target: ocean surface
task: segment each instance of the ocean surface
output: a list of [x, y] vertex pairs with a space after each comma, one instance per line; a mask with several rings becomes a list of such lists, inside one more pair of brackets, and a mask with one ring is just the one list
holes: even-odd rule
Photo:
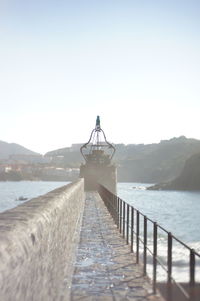
[[[146, 190], [145, 188], [152, 185], [148, 184], [128, 183], [118, 183], [118, 196], [135, 207], [137, 209], [151, 219], [155, 221], [167, 230], [171, 232], [181, 240], [189, 244], [190, 246], [194, 247], [196, 246], [200, 253], [200, 192], [174, 191], [162, 191]], [[195, 244], [198, 243], [199, 245]]]
[[45, 194], [50, 191], [69, 183], [70, 182], [52, 182], [46, 181], [48, 182], [42, 181], [35, 182], [33, 181], [26, 181], [12, 182], [6, 181], [8, 182], [0, 182], [0, 212], [13, 208], [23, 203], [25, 201], [20, 201], [19, 199], [20, 197], [27, 198], [26, 202], [27, 201], [35, 197]]
[[[200, 192], [170, 191], [155, 191], [145, 190], [150, 184], [136, 183], [118, 183], [118, 196], [151, 219], [156, 222], [179, 239], [200, 253]], [[19, 182], [0, 182], [0, 212], [15, 207], [24, 202], [17, 200], [22, 197], [30, 199], [44, 194], [52, 190], [62, 186], [70, 182], [45, 182], [41, 181], [37, 182], [25, 181]], [[173, 269], [174, 275], [179, 277], [176, 281], [187, 281], [189, 278], [189, 252], [179, 244], [173, 241], [173, 260], [174, 264]], [[158, 245], [158, 255], [165, 261], [167, 250], [167, 235], [162, 231], [158, 231], [159, 242]], [[148, 233], [149, 237], [148, 242], [151, 251], [153, 246], [152, 226], [148, 224]], [[196, 276], [199, 281], [200, 278], [200, 260], [197, 260], [197, 265]], [[148, 272], [151, 273], [151, 261], [149, 256]], [[161, 278], [165, 279], [165, 273], [160, 271]], [[142, 219], [141, 221], [141, 230], [142, 228]]]

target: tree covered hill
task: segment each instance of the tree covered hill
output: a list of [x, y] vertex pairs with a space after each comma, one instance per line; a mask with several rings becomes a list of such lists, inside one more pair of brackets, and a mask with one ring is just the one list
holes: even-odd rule
[[45, 157], [50, 157], [52, 158], [52, 162], [54, 162], [54, 164], [60, 167], [66, 167], [75, 168], [80, 167], [80, 166], [84, 159], [82, 158], [79, 147], [75, 148], [71, 147], [65, 147], [67, 148], [63, 148], [47, 152], [45, 155]]
[[[169, 140], [164, 140], [159, 143], [149, 144], [146, 145], [142, 144], [132, 144], [128, 145], [120, 144], [115, 144], [116, 152], [113, 159], [118, 168], [118, 181], [125, 182], [138, 182], [155, 183], [168, 181], [178, 176], [182, 170], [187, 159], [196, 153], [200, 152], [200, 140], [190, 139], [182, 136], [177, 138], [173, 138]], [[73, 149], [68, 147], [49, 152], [44, 156], [51, 156], [56, 163], [57, 161], [60, 166], [68, 167], [79, 167], [83, 159], [80, 153], [79, 147]]]
[[126, 147], [125, 154], [120, 157], [120, 152], [118, 155], [118, 162], [119, 166], [118, 171], [118, 181], [137, 182], [156, 183], [169, 181], [177, 177], [181, 172], [184, 166], [186, 160], [193, 155], [200, 152], [200, 141], [195, 139], [189, 139], [183, 136], [182, 136], [178, 138], [173, 138], [169, 140], [164, 140], [157, 144], [141, 145], [135, 145]]
[[2, 141], [0, 141], [0, 160], [4, 160], [9, 158], [9, 156], [14, 155], [39, 155], [39, 154], [24, 147], [18, 144], [14, 143], [9, 143]]
[[[200, 153], [200, 140], [188, 138], [182, 136], [177, 138], [173, 138], [169, 140], [164, 140], [159, 143], [147, 144], [148, 145], [140, 144], [132, 144], [128, 145], [120, 144], [116, 144], [116, 153], [113, 160], [117, 166], [118, 172], [118, 181], [123, 182], [137, 182], [156, 183], [167, 182], [178, 177], [181, 173], [187, 160], [194, 155]], [[68, 147], [51, 151], [45, 154], [45, 157], [49, 157], [50, 163], [58, 167], [64, 167], [77, 168], [84, 160], [80, 153], [80, 144], [76, 144], [71, 147]], [[10, 155], [20, 154], [25, 155], [40, 155], [30, 150], [29, 150], [24, 147], [17, 144], [0, 141], [0, 161], [8, 159]]]

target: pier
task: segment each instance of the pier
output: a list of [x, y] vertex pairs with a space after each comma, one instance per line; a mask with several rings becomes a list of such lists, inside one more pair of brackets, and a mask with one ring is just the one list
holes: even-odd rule
[[[102, 186], [100, 191], [94, 191], [84, 192], [84, 180], [80, 179], [76, 182], [64, 186], [42, 196], [31, 200], [16, 207], [0, 214], [0, 295], [2, 301], [23, 301], [30, 300], [35, 301], [52, 300], [65, 301], [70, 300], [152, 300], [158, 301], [162, 300], [179, 301], [187, 300], [194, 301], [200, 300], [199, 284], [194, 280], [197, 269], [196, 265], [199, 255], [194, 250], [190, 250], [189, 262], [190, 268], [190, 281], [186, 287], [182, 287], [177, 283], [179, 292], [175, 291], [172, 274], [172, 265], [168, 267], [168, 279], [166, 283], [156, 283], [156, 269], [160, 259], [153, 254], [154, 261], [153, 278], [145, 273], [145, 257], [147, 245], [143, 249], [141, 241], [143, 240], [142, 229], [137, 229], [139, 212], [135, 209], [134, 231], [132, 232], [131, 212], [133, 212], [130, 206]], [[168, 252], [168, 265], [174, 249]]]
[[150, 280], [143, 275], [141, 266], [136, 264], [136, 259], [127, 246], [125, 240], [121, 237], [113, 220], [98, 192], [84, 192], [84, 181], [81, 179], [77, 181], [55, 190], [43, 196], [36, 198], [0, 214], [0, 292], [1, 300], [8, 301], [18, 300], [22, 301], [29, 300], [37, 301], [52, 300], [149, 300], [163, 300], [153, 294]]
[[103, 300], [107, 301], [118, 300], [128, 300], [159, 301], [163, 300], [159, 295], [152, 294], [152, 287], [148, 278], [143, 276], [143, 271], [141, 266], [136, 263], [136, 258], [127, 246], [125, 241], [119, 234], [115, 225], [111, 217], [100, 196], [97, 192], [87, 192], [80, 237], [80, 241], [78, 247], [71, 289], [71, 300]]
[[[15, 208], [0, 213], [0, 301], [75, 301], [82, 300], [95, 301], [187, 301], [197, 301], [200, 297], [200, 286], [196, 279], [197, 271], [200, 261], [200, 255], [155, 222], [117, 196], [117, 177], [116, 168], [111, 162], [115, 149], [106, 139], [105, 135], [100, 125], [100, 119], [96, 118], [96, 128], [92, 131], [89, 141], [81, 147], [81, 152], [86, 160], [80, 169], [80, 178], [76, 181], [22, 204]], [[185, 283], [176, 282], [173, 276], [174, 261], [173, 254], [173, 243], [179, 243], [188, 254], [189, 281]], [[164, 257], [159, 255], [159, 231], [163, 231], [163, 235], [167, 235], [167, 251]], [[166, 272], [166, 281], [160, 280], [158, 273], [158, 265]], [[148, 274], [147, 267], [150, 255], [152, 272]], [[104, 143], [100, 138], [103, 133]]]

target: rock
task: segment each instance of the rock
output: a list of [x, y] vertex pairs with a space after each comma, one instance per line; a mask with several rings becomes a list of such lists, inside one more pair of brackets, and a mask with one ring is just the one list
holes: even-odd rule
[[185, 165], [181, 173], [178, 177], [173, 180], [166, 183], [159, 183], [153, 186], [148, 187], [147, 189], [150, 190], [181, 190], [196, 191], [200, 191], [200, 153], [199, 153], [190, 157], [185, 163]]

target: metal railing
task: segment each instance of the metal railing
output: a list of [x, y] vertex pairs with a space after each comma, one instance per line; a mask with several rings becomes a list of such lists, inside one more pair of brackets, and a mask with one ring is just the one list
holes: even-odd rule
[[[143, 266], [143, 276], [147, 275], [147, 251], [152, 255], [152, 278], [153, 293], [156, 293], [158, 281], [157, 277], [158, 275], [158, 264], [166, 273], [167, 279], [165, 288], [169, 297], [170, 297], [172, 286], [175, 286], [186, 300], [194, 301], [200, 299], [199, 290], [197, 293], [197, 285], [200, 289], [199, 283], [195, 279], [197, 263], [195, 262], [200, 260], [200, 255], [193, 249], [188, 246], [177, 238], [171, 233], [136, 209], [131, 205], [127, 203], [112, 193], [102, 185], [99, 185], [99, 193], [114, 220], [114, 221], [127, 244], [130, 244], [130, 248], [131, 252], [135, 252], [136, 257], [136, 261], [138, 264], [142, 258]], [[173, 246], [175, 242], [182, 246], [184, 249], [189, 251], [188, 258], [189, 277], [187, 285], [176, 281], [172, 275], [173, 265]], [[158, 256], [158, 231], [162, 230], [167, 237], [167, 253], [164, 259]], [[149, 244], [149, 239], [148, 235], [149, 223], [152, 228], [152, 234], [151, 247]]]

